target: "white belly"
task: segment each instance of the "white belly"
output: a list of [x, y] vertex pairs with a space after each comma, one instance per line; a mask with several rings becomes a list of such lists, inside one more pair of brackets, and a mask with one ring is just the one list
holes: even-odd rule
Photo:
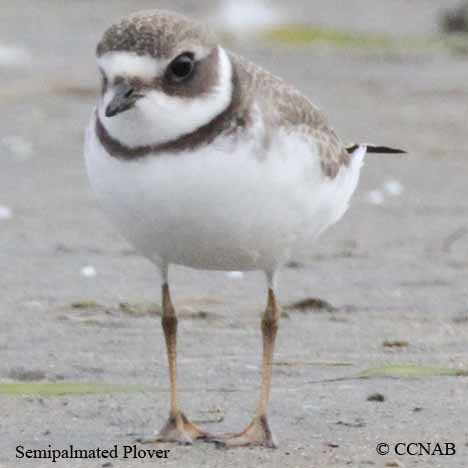
[[365, 148], [357, 149], [349, 168], [343, 168], [334, 180], [325, 179], [322, 175], [318, 158], [310, 144], [283, 135], [276, 138], [267, 154], [260, 154], [254, 141], [238, 143], [225, 139], [191, 153], [165, 154], [127, 161], [109, 157], [95, 137], [92, 123], [88, 131], [85, 152], [90, 181], [103, 207], [120, 231], [143, 254], [159, 265], [172, 263], [200, 269], [221, 270], [271, 270], [289, 260], [304, 260], [315, 238], [343, 215], [357, 184]]

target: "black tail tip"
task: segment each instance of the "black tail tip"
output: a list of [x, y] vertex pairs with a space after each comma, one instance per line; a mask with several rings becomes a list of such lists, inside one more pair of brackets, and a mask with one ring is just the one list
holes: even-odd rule
[[[390, 154], [406, 154], [408, 153], [404, 150], [390, 147], [367, 144], [362, 144], [367, 147], [365, 148], [367, 149], [367, 153]], [[355, 144], [349, 145], [346, 149], [348, 153], [352, 153], [361, 145]]]

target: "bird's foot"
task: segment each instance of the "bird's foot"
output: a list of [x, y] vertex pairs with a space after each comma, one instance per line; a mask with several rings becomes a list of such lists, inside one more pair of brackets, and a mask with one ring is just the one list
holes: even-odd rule
[[206, 439], [212, 436], [200, 429], [194, 424], [181, 412], [170, 415], [166, 423], [157, 435], [149, 437], [143, 437], [136, 440], [139, 442], [145, 444], [160, 442], [175, 442], [184, 445], [191, 445], [195, 439]]
[[256, 416], [243, 432], [223, 435], [221, 436], [210, 436], [206, 438], [206, 441], [213, 442], [220, 448], [226, 448], [248, 446], [261, 446], [269, 448], [276, 448], [277, 446], [275, 439], [270, 429], [266, 415], [264, 416]]

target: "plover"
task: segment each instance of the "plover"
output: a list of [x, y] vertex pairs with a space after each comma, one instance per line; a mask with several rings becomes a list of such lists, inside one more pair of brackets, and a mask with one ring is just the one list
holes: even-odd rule
[[[104, 34], [97, 47], [97, 61], [102, 80], [102, 91], [87, 130], [85, 146], [86, 165], [91, 184], [105, 211], [127, 239], [159, 268], [162, 280], [162, 323], [167, 349], [170, 383], [170, 415], [161, 431], [151, 440], [191, 443], [196, 439], [213, 440], [228, 447], [250, 445], [276, 446], [267, 415], [271, 381], [273, 351], [278, 328], [279, 308], [275, 295], [275, 278], [277, 270], [288, 261], [302, 260], [311, 249], [313, 241], [328, 227], [341, 218], [357, 185], [365, 152], [400, 152], [391, 148], [361, 145], [344, 146], [328, 123], [323, 113], [295, 88], [251, 62], [223, 48], [208, 30], [196, 22], [178, 14], [157, 10], [136, 13], [111, 26]], [[168, 270], [170, 264], [205, 270], [238, 271], [260, 270], [265, 273], [268, 288], [267, 303], [261, 322], [263, 341], [263, 379], [255, 416], [243, 432], [222, 436], [211, 436], [193, 424], [180, 408], [176, 385], [176, 348], [177, 316], [170, 297]]]

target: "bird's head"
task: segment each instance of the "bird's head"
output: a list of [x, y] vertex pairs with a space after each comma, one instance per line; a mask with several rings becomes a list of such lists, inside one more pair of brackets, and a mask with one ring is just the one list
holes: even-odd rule
[[227, 109], [232, 99], [232, 66], [229, 56], [216, 42], [209, 32], [192, 20], [176, 14], [156, 10], [134, 14], [111, 26], [104, 34], [97, 47], [97, 61], [102, 80], [102, 90], [98, 106], [98, 116], [102, 124], [111, 136], [128, 147], [164, 144], [196, 131]]

